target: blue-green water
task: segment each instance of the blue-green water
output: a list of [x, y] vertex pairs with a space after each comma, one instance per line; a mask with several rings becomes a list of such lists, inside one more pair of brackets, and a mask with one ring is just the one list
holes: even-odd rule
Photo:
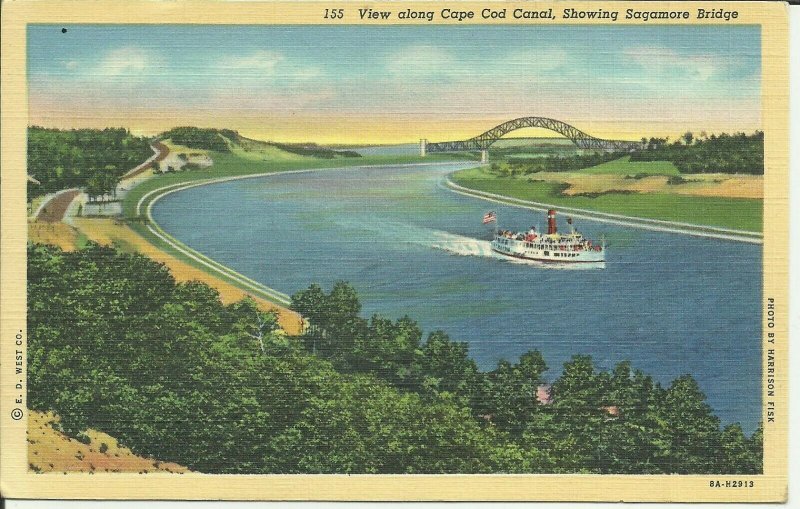
[[351, 282], [361, 296], [366, 315], [376, 312], [394, 318], [408, 314], [429, 331], [442, 328], [455, 339], [469, 342], [471, 354], [483, 369], [491, 369], [501, 357], [512, 360], [529, 349], [539, 349], [547, 360], [552, 378], [560, 373], [562, 364], [574, 354], [590, 354], [602, 369], [626, 359], [664, 385], [686, 372], [696, 378], [723, 423], [739, 422], [751, 433], [760, 421], [761, 246], [632, 229], [582, 220], [576, 226], [593, 240], [604, 234], [609, 244], [606, 267], [601, 269], [569, 270], [517, 263], [493, 256], [488, 248], [491, 230], [480, 221], [487, 210], [496, 210], [502, 227], [520, 229], [545, 222], [542, 214], [454, 194], [441, 186], [443, 176], [464, 164], [434, 166], [363, 168], [270, 176], [193, 188], [164, 197], [154, 206], [154, 219], [167, 231], [191, 247], [268, 286], [290, 294], [317, 282], [328, 289], [337, 279]]

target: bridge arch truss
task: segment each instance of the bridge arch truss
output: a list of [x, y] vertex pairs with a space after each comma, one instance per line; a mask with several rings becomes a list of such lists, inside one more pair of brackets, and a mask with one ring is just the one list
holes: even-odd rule
[[529, 116], [517, 118], [503, 123], [475, 137], [466, 140], [425, 143], [425, 149], [427, 153], [440, 152], [479, 151], [485, 151], [494, 143], [507, 133], [524, 128], [544, 128], [559, 133], [572, 141], [578, 148], [585, 149], [612, 150], [630, 150], [641, 147], [641, 143], [628, 141], [606, 140], [594, 137], [562, 121], [544, 117]]

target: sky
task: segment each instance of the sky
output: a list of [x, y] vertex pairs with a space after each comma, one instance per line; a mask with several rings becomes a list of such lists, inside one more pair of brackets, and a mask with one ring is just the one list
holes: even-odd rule
[[[28, 25], [29, 124], [53, 127], [126, 127], [139, 134], [154, 134], [179, 124], [236, 129], [246, 136], [273, 141], [356, 143], [414, 142], [423, 137], [435, 141], [472, 137], [506, 120], [523, 116], [545, 116], [561, 120], [597, 137], [623, 139], [675, 135], [689, 130], [697, 132], [752, 131], [761, 127], [760, 96], [760, 28], [756, 26], [629, 26], [617, 25], [571, 26], [454, 26], [432, 25], [391, 26]], [[519, 132], [515, 135], [549, 135], [545, 132]]]

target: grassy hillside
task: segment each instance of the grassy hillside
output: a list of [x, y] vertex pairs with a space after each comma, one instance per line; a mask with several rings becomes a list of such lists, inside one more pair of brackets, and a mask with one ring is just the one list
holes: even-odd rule
[[[632, 162], [621, 159], [577, 172], [551, 173], [536, 173], [529, 176], [503, 176], [487, 167], [464, 170], [454, 173], [451, 177], [455, 183], [468, 188], [516, 198], [559, 206], [572, 207], [644, 218], [684, 222], [693, 224], [722, 227], [756, 232], [762, 230], [763, 218], [763, 200], [751, 198], [734, 198], [719, 196], [681, 194], [686, 183], [670, 184], [670, 176], [674, 177], [676, 173], [674, 166], [666, 162]], [[716, 183], [712, 181], [701, 185], [712, 186], [723, 186], [724, 182]], [[583, 194], [570, 194], [570, 189], [584, 189]], [[751, 183], [751, 187], [764, 185], [758, 180]], [[652, 193], [647, 186], [655, 187], [656, 191]], [[583, 185], [583, 188], [572, 188], [573, 185]]]
[[757, 131], [751, 135], [743, 133], [713, 135], [707, 136], [703, 132], [699, 138], [690, 132], [685, 133], [682, 138], [671, 143], [666, 139], [651, 138], [646, 144], [645, 149], [634, 152], [630, 157], [635, 161], [668, 161], [674, 164], [679, 171], [686, 174], [715, 173], [764, 175], [764, 131]]
[[229, 146], [228, 140], [239, 136], [235, 131], [224, 129], [198, 128], [186, 126], [188, 127], [176, 127], [159, 135], [158, 139], [169, 139], [176, 144], [195, 149], [199, 149], [212, 150], [222, 152], [229, 152]]
[[160, 134], [159, 138], [188, 148], [225, 153], [229, 152], [234, 153], [246, 159], [257, 160], [301, 160], [307, 158], [333, 159], [338, 158], [356, 158], [361, 156], [357, 152], [334, 150], [311, 143], [303, 144], [295, 144], [268, 142], [246, 138], [234, 130], [190, 127], [177, 127]]
[[[713, 135], [686, 133], [678, 140], [671, 142], [665, 138], [642, 139], [642, 149], [629, 153], [610, 153], [569, 150], [568, 140], [541, 142], [541, 146], [507, 142], [506, 146], [491, 150], [493, 162], [489, 167], [456, 172], [451, 179], [462, 187], [548, 204], [639, 217], [758, 232], [763, 229], [763, 132], [758, 131], [751, 135], [742, 133]], [[528, 158], [519, 158], [527, 151], [531, 152]]]
[[642, 162], [631, 162], [630, 156], [626, 156], [618, 159], [586, 168], [581, 170], [581, 173], [596, 175], [605, 174], [621, 175], [626, 176], [655, 175], [675, 176], [679, 174], [678, 169], [670, 162], [664, 161]]

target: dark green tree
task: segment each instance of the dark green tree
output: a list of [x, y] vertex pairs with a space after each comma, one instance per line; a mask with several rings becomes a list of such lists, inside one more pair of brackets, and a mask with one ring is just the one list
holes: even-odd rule
[[476, 399], [480, 398], [479, 386], [481, 378], [475, 361], [469, 357], [467, 343], [452, 341], [444, 331], [434, 331], [428, 337], [417, 360], [418, 367], [415, 371], [419, 373], [422, 392], [432, 392], [436, 394], [447, 392], [467, 399], [473, 407], [477, 405]]
[[662, 457], [664, 471], [674, 473], [711, 473], [719, 469], [719, 462], [716, 456], [721, 448], [718, 417], [714, 416], [695, 380], [690, 375], [684, 375], [675, 380], [667, 390], [659, 411], [659, 427], [656, 431], [660, 448], [658, 454]]
[[304, 340], [312, 351], [334, 360], [342, 365], [346, 364], [353, 351], [357, 339], [365, 334], [367, 326], [366, 321], [358, 316], [361, 306], [355, 291], [347, 282], [340, 281], [335, 283], [330, 293], [326, 295], [319, 286], [313, 285], [308, 289], [299, 292], [293, 296], [291, 308], [301, 313], [310, 322]]
[[[760, 442], [761, 428], [749, 440], [744, 434], [739, 424], [731, 424], [722, 430], [720, 438], [721, 450], [716, 452], [724, 462], [723, 472], [757, 474], [762, 473], [763, 453], [763, 446]], [[753, 447], [753, 443], [757, 443], [757, 447]]]
[[36, 196], [72, 187], [86, 188], [90, 196], [97, 197], [114, 192], [118, 178], [150, 157], [152, 153], [147, 139], [132, 136], [126, 129], [89, 129], [69, 130], [47, 129], [39, 127], [29, 127], [28, 132], [28, 174], [35, 176], [39, 184], [28, 182], [28, 196]]
[[488, 394], [487, 400], [491, 408], [487, 409], [493, 423], [499, 428], [515, 435], [521, 434], [537, 412], [539, 405], [537, 398], [537, 388], [543, 384], [542, 375], [547, 369], [546, 363], [539, 352], [535, 350], [523, 354], [515, 365], [503, 360], [499, 361], [497, 368], [488, 375]]
[[406, 316], [401, 318], [394, 322], [375, 314], [371, 319], [368, 327], [364, 334], [356, 335], [351, 354], [347, 355], [351, 367], [358, 371], [376, 373], [381, 378], [397, 386], [413, 387], [418, 378], [413, 371], [414, 363], [421, 354], [420, 347], [422, 332], [417, 323]]
[[360, 376], [334, 387], [335, 394], [324, 393], [313, 399], [300, 421], [274, 440], [275, 449], [269, 455], [268, 462], [284, 463], [289, 458], [293, 466], [280, 465], [276, 470], [296, 472], [327, 473], [439, 473], [454, 472], [475, 473], [501, 471], [510, 467], [499, 464], [504, 455], [495, 453], [500, 446], [492, 431], [481, 429], [466, 409], [445, 398], [426, 402], [414, 393], [399, 393], [365, 376]]
[[557, 471], [599, 472], [601, 467], [600, 448], [601, 432], [603, 424], [608, 417], [608, 412], [603, 406], [605, 392], [608, 388], [608, 377], [595, 372], [592, 357], [576, 355], [569, 362], [565, 363], [563, 373], [552, 385], [551, 391], [553, 402], [548, 409], [554, 414], [553, 424], [545, 440], [552, 446], [551, 455], [557, 458]]

